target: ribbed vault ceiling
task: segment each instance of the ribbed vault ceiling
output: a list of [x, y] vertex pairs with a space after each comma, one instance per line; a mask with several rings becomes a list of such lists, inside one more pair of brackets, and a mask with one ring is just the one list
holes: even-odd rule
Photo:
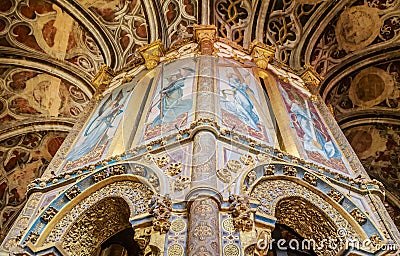
[[35, 178], [40, 176], [71, 129], [76, 119], [84, 109], [95, 90], [90, 82], [103, 63], [117, 71], [127, 65], [136, 57], [136, 48], [161, 38], [167, 48], [192, 36], [192, 24], [216, 24], [220, 37], [225, 37], [246, 48], [254, 39], [277, 48], [275, 59], [296, 69], [310, 65], [325, 78], [320, 87], [320, 93], [333, 112], [348, 139], [371, 176], [383, 182], [389, 191], [387, 206], [397, 225], [400, 225], [399, 199], [400, 195], [400, 120], [400, 0], [242, 0], [156, 0], [1, 0], [0, 11], [0, 180], [1, 240], [9, 228], [25, 201], [26, 186]]

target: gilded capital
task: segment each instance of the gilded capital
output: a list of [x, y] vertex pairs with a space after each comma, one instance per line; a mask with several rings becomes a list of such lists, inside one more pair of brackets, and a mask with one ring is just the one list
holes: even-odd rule
[[93, 84], [97, 91], [102, 91], [109, 85], [111, 81], [114, 76], [114, 72], [111, 68], [104, 64], [92, 80], [91, 83]]
[[309, 65], [307, 65], [305, 66], [305, 70], [301, 75], [301, 77], [307, 85], [310, 85], [314, 87], [309, 89], [317, 89], [323, 79], [323, 77], [317, 73], [313, 67]]
[[260, 68], [262, 69], [266, 69], [268, 65], [268, 64], [273, 58], [275, 54], [275, 48], [271, 46], [266, 45], [256, 40], [255, 40], [251, 43], [250, 47], [251, 51], [251, 55], [253, 59], [255, 64]]
[[160, 61], [160, 57], [164, 56], [164, 51], [162, 43], [160, 40], [156, 40], [150, 44], [140, 47], [138, 50], [142, 57], [143, 57], [145, 61], [145, 65], [147, 69], [152, 69], [156, 67], [159, 63]]
[[200, 47], [200, 50], [202, 54], [211, 55], [213, 52], [213, 44], [216, 38], [216, 26], [212, 25], [194, 25], [194, 36], [195, 40], [199, 43]]

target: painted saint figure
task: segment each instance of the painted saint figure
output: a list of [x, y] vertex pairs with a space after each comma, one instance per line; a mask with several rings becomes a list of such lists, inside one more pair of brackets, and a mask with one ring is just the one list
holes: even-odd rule
[[185, 82], [193, 77], [195, 71], [192, 68], [184, 67], [179, 69], [177, 73], [170, 75], [167, 79], [169, 85], [161, 90], [160, 95], [160, 99], [158, 105], [159, 111], [159, 115], [155, 117], [151, 124], [151, 127], [154, 127], [163, 123], [167, 123], [175, 121], [177, 117], [191, 110], [193, 102], [193, 99], [182, 99], [183, 95], [183, 87], [185, 86]]
[[116, 122], [116, 118], [124, 111], [122, 109], [124, 104], [123, 99], [127, 95], [123, 96], [123, 91], [120, 91], [114, 99], [111, 94], [108, 98], [99, 109], [98, 115], [89, 122], [80, 139], [74, 147], [68, 154], [66, 158], [68, 162], [69, 161], [74, 161], [84, 156], [94, 149], [98, 146], [102, 145], [106, 139], [112, 136], [113, 129]]
[[318, 127], [314, 125], [318, 120], [315, 118], [315, 114], [311, 111], [307, 100], [304, 100], [305, 106], [304, 106], [293, 101], [291, 102], [288, 95], [287, 95], [286, 91], [282, 90], [282, 94], [286, 99], [290, 106], [292, 127], [293, 125], [296, 128], [301, 130], [303, 134], [302, 138], [304, 145], [304, 149], [308, 151], [312, 151], [318, 153], [328, 160], [332, 158], [340, 158], [341, 156], [340, 152], [334, 143], [331, 139], [326, 137], [323, 133]]
[[[249, 90], [251, 94], [255, 94], [248, 85], [240, 81], [235, 74], [229, 73], [227, 76], [229, 80], [228, 84], [232, 89], [226, 89], [221, 91], [223, 98], [221, 102], [222, 106], [228, 111], [237, 116], [245, 123], [252, 128], [257, 131], [261, 131], [258, 125], [259, 121], [259, 116], [254, 111], [254, 106], [252, 102], [251, 97], [248, 93]], [[228, 95], [232, 95], [233, 99], [231, 100], [228, 99]]]

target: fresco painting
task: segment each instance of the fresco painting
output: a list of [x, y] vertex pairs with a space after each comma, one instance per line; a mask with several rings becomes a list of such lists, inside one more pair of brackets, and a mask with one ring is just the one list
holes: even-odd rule
[[145, 126], [144, 141], [152, 139], [184, 127], [190, 122], [189, 115], [193, 108], [193, 87], [195, 79], [195, 63], [192, 59], [185, 61], [178, 61], [172, 64], [167, 64], [160, 67], [160, 72], [152, 102]]
[[220, 110], [220, 116], [222, 120], [222, 125], [239, 133], [251, 136], [267, 143], [272, 143], [271, 134], [266, 128], [263, 117], [270, 116], [260, 112], [261, 108], [258, 106], [264, 105], [264, 95], [258, 91], [259, 86], [250, 68], [246, 68], [238, 69], [233, 67], [220, 65], [218, 68], [218, 75], [220, 79], [218, 82]]
[[317, 110], [310, 99], [296, 88], [284, 83], [280, 83], [280, 91], [290, 118], [292, 128], [294, 128], [298, 138], [307, 156], [311, 160], [336, 169], [345, 173], [348, 173], [347, 168], [342, 158], [343, 157], [335, 141], [333, 140], [321, 118]]
[[85, 157], [90, 153], [97, 155], [93, 158], [90, 154], [90, 160], [88, 159], [88, 161], [96, 159], [102, 155], [109, 139], [113, 137], [120, 122], [122, 117], [121, 113], [123, 113], [125, 109], [127, 101], [130, 95], [131, 90], [131, 86], [125, 86], [120, 89], [115, 91], [104, 98], [81, 134], [75, 145], [66, 157], [67, 161], [72, 162]]

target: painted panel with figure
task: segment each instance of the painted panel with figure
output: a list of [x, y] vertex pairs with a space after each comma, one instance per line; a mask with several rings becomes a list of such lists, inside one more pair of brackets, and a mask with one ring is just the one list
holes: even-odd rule
[[291, 123], [291, 127], [295, 130], [298, 138], [306, 155], [309, 159], [348, 174], [349, 173], [341, 153], [337, 144], [333, 139], [317, 110], [308, 96], [303, 93], [298, 89], [285, 83], [280, 83], [280, 89], [285, 105], [287, 111], [289, 115]]
[[195, 59], [185, 59], [160, 66], [160, 73], [152, 99], [151, 105], [146, 119], [145, 128], [143, 139], [145, 141], [156, 138], [162, 135], [166, 135], [171, 132], [185, 127], [191, 122], [193, 117], [190, 117], [193, 107], [193, 88], [195, 80]]
[[116, 90], [111, 94], [107, 95], [100, 103], [78, 138], [73, 148], [68, 153], [66, 157], [67, 164], [65, 169], [70, 169], [101, 159], [108, 145], [109, 140], [114, 136], [122, 117], [122, 113], [124, 112], [133, 87], [133, 83], [130, 83]]
[[268, 112], [266, 96], [254, 76], [251, 68], [234, 67], [231, 63], [220, 63], [217, 67], [217, 73], [219, 78], [218, 85], [219, 103], [220, 107], [219, 112], [221, 125], [238, 133], [250, 136], [268, 144], [272, 144], [274, 135], [273, 128], [273, 120]]

